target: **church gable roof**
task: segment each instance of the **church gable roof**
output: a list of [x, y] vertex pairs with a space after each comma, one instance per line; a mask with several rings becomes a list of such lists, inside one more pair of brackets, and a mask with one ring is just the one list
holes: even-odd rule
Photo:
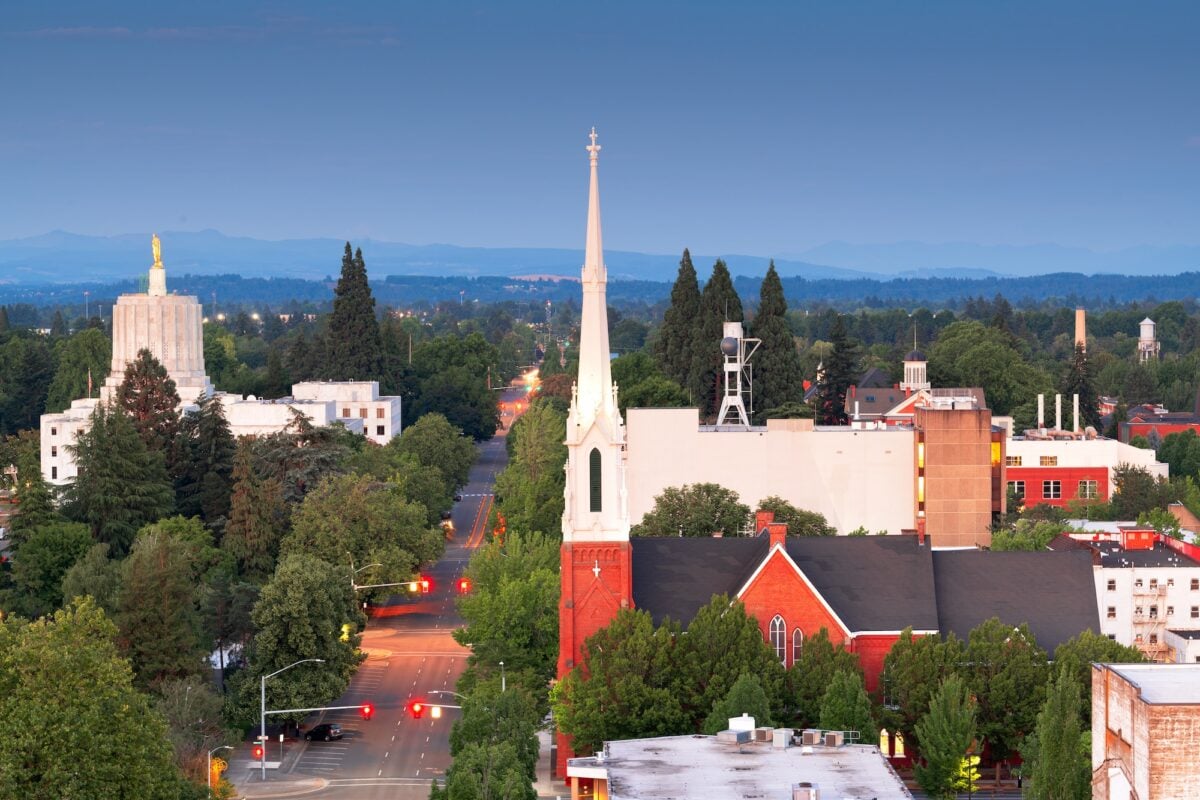
[[915, 630], [935, 631], [939, 628], [933, 581], [934, 577], [929, 547], [920, 545], [915, 536], [866, 536], [862, 537], [788, 537], [787, 553], [828, 604], [853, 633], [898, 631], [910, 626]]
[[1039, 645], [1050, 653], [1060, 644], [1086, 630], [1099, 631], [1099, 622], [1091, 555], [1083, 551], [997, 552], [965, 550], [933, 552], [933, 566], [936, 583], [937, 609], [942, 635], [952, 633], [965, 641], [971, 629], [994, 616], [1011, 625], [1028, 624]]
[[635, 607], [648, 611], [658, 625], [666, 616], [687, 625], [701, 608], [709, 603], [713, 595], [725, 593], [732, 597], [768, 554], [769, 540], [765, 537], [732, 537], [728, 538], [696, 537], [635, 537], [630, 540], [632, 550], [633, 596]]

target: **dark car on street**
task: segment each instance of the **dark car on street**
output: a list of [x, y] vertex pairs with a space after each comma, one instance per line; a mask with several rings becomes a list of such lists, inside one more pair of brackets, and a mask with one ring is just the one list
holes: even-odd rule
[[340, 724], [332, 723], [321, 723], [305, 733], [304, 738], [309, 741], [316, 740], [330, 741], [343, 738], [343, 733]]

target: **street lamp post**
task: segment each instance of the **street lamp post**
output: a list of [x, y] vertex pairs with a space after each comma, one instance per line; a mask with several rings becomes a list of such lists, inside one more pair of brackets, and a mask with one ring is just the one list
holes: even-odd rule
[[233, 746], [220, 746], [207, 752], [207, 783], [210, 795], [211, 795], [212, 786], [211, 775], [211, 762], [213, 753], [225, 749], [233, 749]]
[[355, 569], [352, 555], [350, 558], [351, 575], [350, 582], [352, 591], [355, 591], [359, 588], [353, 578], [360, 572], [373, 567], [379, 567], [383, 565], [380, 563], [374, 563]]
[[504, 662], [500, 660], [499, 664], [502, 674], [502, 693], [506, 691], [506, 678], [505, 673]]
[[262, 676], [260, 680], [260, 713], [261, 751], [260, 763], [261, 771], [261, 779], [265, 781], [266, 734], [265, 729], [265, 680], [300, 664], [309, 662], [324, 663], [324, 659], [316, 658], [310, 658], [297, 661], [272, 673]]

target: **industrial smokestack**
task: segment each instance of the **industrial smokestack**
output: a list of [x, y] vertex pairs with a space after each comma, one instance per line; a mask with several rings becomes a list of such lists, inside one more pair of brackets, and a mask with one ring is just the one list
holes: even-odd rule
[[1061, 394], [1056, 394], [1055, 399], [1055, 409], [1056, 419], [1055, 430], [1062, 430], [1061, 420], [1062, 402]]
[[1076, 393], [1072, 395], [1073, 401], [1073, 431], [1077, 433], [1079, 432], [1079, 395]]
[[1082, 346], [1086, 352], [1086, 313], [1084, 307], [1077, 307], [1075, 311], [1075, 342], [1076, 346]]
[[1037, 394], [1038, 405], [1037, 416], [1038, 428], [1041, 429], [1045, 427], [1044, 420], [1044, 394]]

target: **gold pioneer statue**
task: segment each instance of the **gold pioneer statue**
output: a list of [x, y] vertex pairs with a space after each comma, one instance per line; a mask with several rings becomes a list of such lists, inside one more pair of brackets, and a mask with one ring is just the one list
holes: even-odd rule
[[152, 248], [154, 260], [153, 266], [158, 267], [162, 267], [161, 252], [161, 243], [157, 234], [152, 234]]

